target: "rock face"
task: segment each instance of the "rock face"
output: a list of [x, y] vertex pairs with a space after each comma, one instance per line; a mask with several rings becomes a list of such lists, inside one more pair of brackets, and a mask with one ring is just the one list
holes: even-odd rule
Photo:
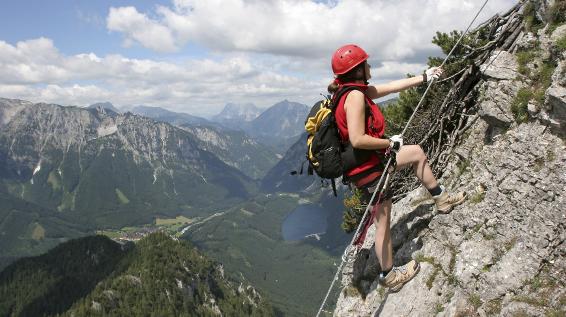
[[484, 65], [481, 68], [482, 72], [487, 76], [497, 79], [504, 80], [514, 80], [517, 76], [517, 66], [518, 68], [517, 58], [512, 54], [506, 51], [499, 50], [494, 52], [490, 58], [489, 63]]
[[10, 99], [0, 98], [0, 104], [2, 104], [2, 107], [0, 107], [0, 127], [1, 127], [9, 122], [13, 116], [17, 114], [21, 110], [26, 107], [33, 103], [27, 101]]
[[546, 120], [552, 127], [555, 132], [561, 135], [564, 135], [566, 131], [566, 60], [561, 60], [552, 76], [553, 84], [548, 89], [545, 94], [546, 98], [546, 103], [547, 109], [550, 115], [545, 115]]
[[[508, 52], [494, 52], [491, 60], [480, 68], [484, 76], [480, 82], [482, 94], [478, 101], [478, 119], [468, 135], [453, 152], [453, 158], [441, 181], [451, 191], [465, 190], [468, 194], [468, 200], [447, 215], [437, 215], [429, 195], [423, 188], [417, 189], [394, 205], [391, 225], [395, 265], [402, 265], [412, 258], [421, 262], [420, 272], [397, 293], [390, 293], [376, 283], [376, 277], [380, 269], [373, 249], [374, 229], [372, 225], [363, 248], [356, 254], [350, 254], [342, 276], [342, 288], [333, 316], [539, 316], [543, 315], [564, 316], [566, 311], [566, 144], [563, 137], [565, 132], [566, 89], [564, 71], [566, 55], [562, 53], [552, 77], [552, 83], [545, 93], [544, 109], [533, 109], [529, 122], [518, 124], [514, 118], [511, 105], [520, 88], [533, 84], [527, 80], [520, 80], [516, 56]], [[529, 41], [529, 36], [523, 36], [523, 44]]]
[[[434, 215], [431, 205], [414, 206], [423, 199], [422, 190], [418, 190], [393, 206], [394, 217], [392, 225], [396, 265], [403, 264], [412, 257], [421, 261], [421, 272], [398, 293], [388, 294], [373, 282], [375, 275], [367, 275], [376, 265], [374, 253], [361, 269], [345, 269], [344, 283], [349, 290], [353, 278], [369, 293], [364, 301], [359, 295], [349, 296], [347, 289], [341, 293], [334, 316], [372, 316], [376, 311], [383, 316], [430, 316], [441, 313], [447, 316], [470, 313], [493, 315], [502, 312], [510, 313], [521, 311], [527, 306], [536, 314], [543, 314], [546, 310], [532, 301], [540, 301], [551, 307], [565, 307], [558, 303], [565, 299], [564, 279], [566, 272], [565, 250], [566, 230], [566, 146], [561, 139], [551, 134], [539, 123], [523, 124], [503, 134], [491, 145], [482, 144], [489, 127], [485, 121], [476, 126], [468, 143], [469, 167], [464, 170], [454, 169], [443, 182], [455, 190], [466, 190], [469, 196], [469, 200], [448, 215]], [[373, 235], [371, 231], [366, 241], [366, 248], [372, 248]], [[538, 291], [544, 291], [547, 297], [541, 299], [533, 289], [538, 287]]]
[[[507, 128], [515, 121], [510, 106], [513, 98], [517, 93], [520, 88], [525, 85], [512, 81], [518, 76], [516, 58], [512, 55], [508, 53], [500, 54], [503, 58], [497, 56], [499, 52], [495, 52], [490, 62], [490, 66], [484, 68], [483, 74], [495, 80], [487, 80], [481, 85], [484, 92], [483, 97], [480, 101], [479, 108], [479, 113], [485, 121], [489, 122], [493, 127]], [[505, 68], [509, 65], [514, 65], [513, 68]]]

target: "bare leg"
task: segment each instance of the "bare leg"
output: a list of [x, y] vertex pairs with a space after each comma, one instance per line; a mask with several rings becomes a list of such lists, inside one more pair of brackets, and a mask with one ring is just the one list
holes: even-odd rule
[[432, 172], [425, 153], [419, 145], [408, 145], [402, 146], [396, 156], [397, 169], [401, 169], [410, 166], [412, 166], [417, 177], [421, 182], [427, 189], [432, 189], [436, 187], [438, 183]]
[[392, 204], [392, 200], [388, 199], [382, 203], [375, 206], [372, 208], [379, 208], [374, 219], [374, 224], [376, 229], [375, 240], [375, 249], [382, 271], [386, 271], [391, 269], [393, 265], [392, 250], [392, 245], [390, 229], [390, 225]]

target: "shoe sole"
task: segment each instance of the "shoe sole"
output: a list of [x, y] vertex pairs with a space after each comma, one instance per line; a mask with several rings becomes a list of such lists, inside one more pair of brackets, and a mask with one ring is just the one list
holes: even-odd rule
[[409, 280], [406, 281], [398, 284], [389, 288], [389, 292], [391, 293], [395, 293], [400, 291], [404, 285], [411, 281], [418, 273], [420, 270], [420, 264], [421, 263], [417, 262], [417, 266], [414, 273]]
[[446, 214], [450, 213], [453, 209], [455, 207], [461, 204], [466, 200], [467, 196], [467, 195], [465, 192], [464, 195], [461, 200], [458, 201], [452, 204], [448, 209], [444, 210], [437, 209], [438, 213], [442, 214]]

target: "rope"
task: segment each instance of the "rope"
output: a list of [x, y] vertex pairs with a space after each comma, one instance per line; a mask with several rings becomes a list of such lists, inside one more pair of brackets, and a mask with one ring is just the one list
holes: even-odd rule
[[[324, 299], [316, 315], [318, 317], [319, 317], [324, 307], [332, 289], [345, 263], [345, 259], [351, 248], [354, 241], [358, 238], [359, 232], [364, 223], [370, 209], [373, 201], [379, 189], [380, 194], [381, 194], [385, 186], [381, 187], [384, 178], [387, 174], [392, 161], [393, 155], [388, 160], [383, 172], [367, 206], [361, 221], [354, 235], [352, 240], [344, 252], [341, 263], [338, 268]], [[446, 62], [452, 54], [463, 38], [467, 33], [489, 0], [486, 0], [481, 7], [471, 22], [455, 44], [442, 63], [439, 67], [444, 66]], [[424, 100], [424, 98], [428, 92], [434, 81], [433, 77], [428, 83], [427, 87], [420, 100], [406, 124], [401, 134], [401, 136], [405, 133], [407, 129]]]

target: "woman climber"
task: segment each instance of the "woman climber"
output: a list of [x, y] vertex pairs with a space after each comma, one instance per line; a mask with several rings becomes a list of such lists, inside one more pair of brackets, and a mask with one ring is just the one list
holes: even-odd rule
[[[346, 45], [336, 50], [332, 57], [332, 69], [336, 79], [328, 86], [328, 91], [333, 94], [346, 86], [356, 86], [356, 88], [348, 91], [340, 96], [335, 112], [335, 116], [341, 139], [345, 143], [349, 142], [355, 151], [363, 151], [367, 153], [363, 162], [345, 172], [345, 177], [368, 197], [372, 193], [384, 169], [383, 156], [386, 150], [395, 151], [396, 169], [412, 167], [417, 177], [433, 197], [439, 214], [449, 213], [452, 208], [465, 200], [465, 193], [450, 194], [437, 182], [427, 161], [426, 155], [419, 145], [403, 145], [402, 136], [394, 136], [388, 139], [384, 137], [385, 121], [378, 107], [372, 100], [416, 86], [439, 77], [443, 69], [435, 67], [429, 69], [422, 75], [377, 85], [368, 85], [368, 81], [371, 77], [370, 66], [367, 61], [369, 56], [363, 49], [355, 45]], [[383, 201], [372, 206], [375, 216], [373, 220], [376, 228], [375, 241], [375, 250], [382, 270], [379, 277], [379, 283], [393, 291], [397, 291], [419, 271], [420, 265], [414, 260], [400, 267], [393, 267], [392, 244], [390, 230], [390, 222], [392, 205], [391, 194], [387, 192], [382, 195]]]

